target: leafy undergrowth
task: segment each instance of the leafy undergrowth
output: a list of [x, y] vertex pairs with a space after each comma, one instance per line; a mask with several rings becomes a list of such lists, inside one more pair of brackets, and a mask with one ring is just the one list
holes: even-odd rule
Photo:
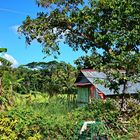
[[108, 130], [107, 134], [110, 139], [133, 139], [134, 135], [140, 133], [140, 107], [134, 106], [135, 108], [132, 113], [129, 109], [129, 112], [120, 113], [115, 107], [111, 101], [104, 102], [97, 100], [93, 101], [93, 104], [82, 107], [77, 108], [67, 103], [66, 99], [60, 97], [56, 97], [44, 102], [39, 102], [36, 100], [29, 102], [23, 103], [21, 100], [21, 104], [18, 104], [6, 111], [1, 112], [0, 117], [0, 139], [5, 140], [22, 140], [24, 139], [31, 140], [79, 140], [79, 132], [83, 122], [86, 121], [91, 121], [104, 122]]

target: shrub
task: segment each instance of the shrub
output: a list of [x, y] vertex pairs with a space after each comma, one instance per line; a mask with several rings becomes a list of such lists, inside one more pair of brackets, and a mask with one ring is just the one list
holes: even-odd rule
[[[22, 106], [17, 106], [8, 111], [6, 111], [0, 114], [0, 139], [23, 140], [23, 139], [32, 140], [47, 140], [58, 139], [78, 140], [80, 136], [79, 132], [84, 121], [96, 121], [101, 122], [105, 124], [105, 129], [107, 128], [109, 130], [107, 133], [108, 136], [113, 139], [114, 138], [119, 139], [129, 135], [128, 134], [133, 130], [130, 128], [135, 127], [135, 122], [137, 122], [136, 119], [133, 123], [126, 125], [125, 125], [119, 120], [120, 114], [120, 113], [115, 107], [111, 101], [104, 102], [99, 100], [95, 100], [92, 104], [80, 108], [80, 107], [73, 110], [69, 112], [65, 112], [65, 115], [62, 111], [62, 104], [60, 107], [58, 103], [56, 103], [56, 107], [52, 108], [53, 101], [49, 108], [49, 104], [38, 109], [33, 104]], [[57, 109], [61, 112], [57, 113]], [[124, 129], [128, 130], [126, 131], [128, 132], [124, 132]], [[48, 110], [53, 109], [52, 112]], [[66, 105], [64, 104], [63, 108]], [[46, 112], [45, 110], [46, 107]], [[98, 124], [97, 127], [98, 129]]]

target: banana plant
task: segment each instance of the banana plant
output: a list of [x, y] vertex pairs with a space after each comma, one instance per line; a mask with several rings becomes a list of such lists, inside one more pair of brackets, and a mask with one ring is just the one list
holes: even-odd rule
[[0, 53], [5, 52], [7, 52], [7, 49], [5, 48], [0, 48]]
[[[2, 57], [0, 57], [0, 66], [1, 64], [0, 69], [0, 95], [2, 95], [2, 79], [3, 71], [2, 66], [11, 66], [12, 63], [4, 58]], [[7, 51], [7, 49], [5, 48], [0, 48], [0, 53], [8, 52]]]

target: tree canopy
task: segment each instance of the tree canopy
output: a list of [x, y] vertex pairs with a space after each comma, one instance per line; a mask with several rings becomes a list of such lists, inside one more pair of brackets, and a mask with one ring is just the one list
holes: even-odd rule
[[92, 50], [96, 50], [94, 49], [100, 48], [104, 51], [109, 52], [109, 50], [120, 51], [120, 47], [125, 47], [126, 51], [132, 50], [139, 51], [140, 39], [139, 33], [140, 31], [140, 1], [138, 0], [86, 0], [88, 1], [80, 0], [73, 0], [75, 1], [69, 0], [37, 0], [37, 4], [45, 8], [44, 12], [37, 13], [37, 17], [33, 20], [29, 15], [25, 20], [21, 26], [18, 31], [25, 35], [27, 43], [29, 44], [35, 39], [44, 45], [44, 51], [49, 54], [53, 52], [59, 52], [59, 43], [61, 38], [63, 38], [65, 43], [72, 47], [74, 50], [78, 50], [80, 48], [85, 51]]
[[19, 82], [22, 86], [18, 87], [20, 86], [15, 87], [15, 91], [22, 94], [27, 93], [31, 93], [36, 91], [44, 93], [48, 93], [51, 96], [58, 94], [71, 94], [75, 93], [75, 88], [74, 84], [76, 72], [77, 72], [75, 68], [71, 65], [64, 62], [51, 61], [49, 62], [32, 62], [25, 65], [22, 65], [12, 71], [10, 70], [14, 76], [18, 79], [23, 79]]
[[[60, 44], [59, 42], [62, 41], [72, 47], [74, 51], [81, 49], [86, 52], [90, 51], [93, 52], [91, 56], [85, 56], [78, 59], [75, 63], [81, 68], [92, 68], [100, 70], [105, 72], [108, 76], [108, 82], [113, 83], [112, 87], [116, 89], [120, 84], [123, 85], [123, 95], [125, 95], [125, 91], [127, 87], [127, 83], [129, 80], [134, 81], [134, 79], [139, 80], [140, 64], [139, 58], [140, 46], [140, 34], [139, 36], [140, 28], [140, 0], [75, 0], [37, 0], [37, 4], [45, 8], [44, 12], [39, 12], [34, 20], [29, 15], [20, 27], [18, 31], [25, 35], [27, 43], [29, 44], [35, 39], [44, 45], [44, 51], [48, 54], [52, 54], [52, 52], [59, 52]], [[121, 70], [125, 71], [125, 74], [120, 73], [120, 69]], [[101, 51], [97, 50], [101, 48]], [[110, 82], [113, 80], [115, 82]], [[123, 104], [123, 97], [122, 102]], [[60, 39], [63, 38], [63, 40]]]

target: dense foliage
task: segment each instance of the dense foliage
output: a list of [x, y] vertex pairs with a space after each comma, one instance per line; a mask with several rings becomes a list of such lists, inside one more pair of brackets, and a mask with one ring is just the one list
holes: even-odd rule
[[140, 44], [140, 38], [139, 34], [140, 30], [140, 15], [139, 17], [140, 9], [140, 1], [136, 0], [103, 0], [77, 0], [73, 1], [69, 0], [37, 0], [37, 3], [44, 8], [46, 8], [45, 12], [41, 12], [37, 14], [37, 18], [33, 19], [29, 16], [28, 16], [19, 29], [20, 32], [25, 35], [27, 43], [31, 43], [35, 39], [44, 45], [44, 51], [49, 54], [54, 51], [59, 51], [59, 42], [62, 37], [66, 43], [74, 49], [74, 50], [78, 50], [80, 48], [85, 51], [92, 50], [99, 48], [103, 49], [104, 52], [109, 52], [109, 50], [120, 51], [121, 47], [125, 47], [126, 52], [127, 51], [133, 50], [137, 51]]
[[24, 93], [23, 94], [32, 92], [36, 91], [50, 94], [52, 97], [52, 95], [61, 93], [62, 94], [73, 94], [75, 91], [74, 83], [76, 75], [76, 69], [72, 66], [71, 65], [64, 62], [50, 61], [52, 62], [45, 63], [47, 62], [42, 62], [36, 63], [38, 62], [33, 62], [23, 66], [19, 66], [18, 68], [10, 68], [10, 67], [6, 69], [5, 68], [4, 66], [1, 66], [1, 69], [3, 69], [2, 74], [3, 72], [3, 86], [5, 90], [8, 90], [10, 85], [12, 86], [14, 92], [20, 93]]
[[39, 94], [45, 95], [49, 95], [49, 97], [60, 94], [66, 94], [68, 99], [71, 99], [71, 95], [74, 94], [75, 97], [76, 90], [74, 84], [74, 83], [76, 76], [75, 76], [77, 72], [75, 68], [69, 64], [62, 62], [52, 61], [47, 63], [45, 62], [33, 62], [23, 66], [19, 66], [18, 68], [13, 68], [6, 65], [1, 65], [0, 68], [1, 77], [0, 78], [1, 82], [0, 87], [1, 91], [0, 102], [0, 109], [4, 110], [5, 109], [9, 106], [13, 106], [15, 102], [15, 96], [13, 95], [22, 94], [33, 95], [35, 96]]
[[[97, 123], [96, 132], [98, 129], [100, 134], [103, 132], [111, 139], [130, 139], [134, 136], [139, 138], [140, 126], [140, 107], [133, 102], [129, 102], [126, 111], [119, 111], [114, 101], [108, 101], [94, 100], [91, 104], [84, 107], [77, 107], [75, 99], [76, 99], [74, 83], [77, 71], [73, 66], [64, 62], [60, 62], [52, 61], [47, 63], [43, 62], [33, 62], [26, 65], [15, 68], [8, 67], [12, 65], [0, 57], [0, 62], [4, 63], [0, 67], [0, 111], [0, 139], [26, 139], [30, 140], [61, 139], [72, 139], [77, 140], [81, 137], [79, 132], [83, 122], [91, 120], [100, 122], [104, 125], [101, 133]], [[29, 15], [20, 27], [18, 31], [25, 35], [27, 43], [29, 44], [35, 39], [44, 45], [44, 52], [48, 54], [55, 52], [59, 53], [59, 42], [64, 40], [64, 43], [66, 43], [75, 50], [81, 49], [87, 53], [90, 49], [92, 52], [91, 56], [85, 56], [80, 58], [75, 62], [78, 66], [79, 69], [84, 68], [92, 68], [106, 73], [107, 77], [103, 84], [113, 89], [117, 90], [120, 85], [123, 85], [122, 96], [122, 100], [121, 109], [123, 106], [128, 82], [139, 82], [140, 75], [140, 55], [139, 51], [140, 42], [140, 38], [139, 34], [140, 30], [140, 2], [137, 0], [90, 0], [86, 1], [82, 0], [61, 0], [37, 0], [38, 5], [47, 9], [37, 14], [37, 18], [32, 19]], [[0, 52], [6, 52], [6, 49], [0, 48]], [[40, 93], [43, 100], [38, 97]], [[88, 136], [90, 130], [85, 132]], [[64, 94], [67, 94], [66, 98]]]
[[[82, 107], [77, 108], [75, 94], [71, 95], [71, 93], [75, 93], [73, 84], [76, 72], [75, 68], [68, 64], [61, 62], [52, 61], [47, 63], [43, 62], [38, 63], [36, 62], [30, 63], [26, 65], [15, 68], [0, 66], [2, 70], [3, 68], [2, 74], [3, 94], [0, 98], [1, 105], [0, 106], [1, 111], [0, 116], [0, 139], [13, 139], [11, 140], [20, 139], [36, 140], [53, 139], [73, 139], [78, 140], [84, 137], [90, 137], [91, 134], [99, 135], [106, 135], [112, 139], [130, 139], [135, 135], [139, 136], [140, 127], [139, 129], [140, 115], [139, 117], [140, 110], [139, 106], [132, 102], [128, 106], [126, 112], [120, 112], [117, 108], [115, 102], [108, 101], [94, 100], [92, 104]], [[84, 121], [91, 121], [89, 120], [100, 122], [95, 125], [97, 127], [91, 126], [89, 130], [84, 132], [84, 136], [80, 134], [80, 130]], [[49, 97], [55, 94], [51, 99]], [[42, 94], [46, 92], [49, 94]], [[65, 94], [69, 95], [71, 96], [66, 96]], [[23, 93], [25, 94], [18, 94]]]
[[[0, 65], [4, 65], [2, 66], [6, 67], [11, 65], [11, 61], [10, 63], [9, 61], [2, 57], [0, 57]], [[2, 80], [3, 70], [0, 66], [0, 95], [2, 95]], [[0, 48], [0, 53], [8, 52], [7, 51], [7, 49], [5, 48]]]
[[[73, 1], [65, 0], [67, 1], [51, 0], [37, 0], [37, 4], [47, 9], [49, 8], [51, 9], [44, 12], [39, 12], [34, 20], [29, 15], [18, 30], [25, 35], [27, 43], [29, 44], [35, 39], [44, 45], [44, 50], [47, 54], [51, 54], [51, 52], [59, 52], [59, 42], [62, 37], [65, 43], [66, 43], [75, 50], [81, 49], [86, 52], [91, 51], [94, 53], [90, 56], [80, 58], [76, 62], [79, 66], [84, 65], [81, 67], [92, 68], [103, 71], [108, 75], [107, 79], [109, 84], [106, 84], [109, 88], [114, 89], [118, 94], [119, 86], [122, 85], [123, 87], [122, 92], [123, 94], [122, 99], [122, 103], [121, 108], [123, 108], [124, 98], [127, 91], [127, 85], [129, 81], [132, 83], [139, 81], [140, 65], [139, 57], [140, 55], [139, 51], [140, 41], [139, 30], [140, 32], [140, 2], [136, 0], [127, 0], [129, 1], [121, 0], [90, 0], [86, 1], [82, 0]], [[124, 71], [122, 75], [121, 69]]]
[[[22, 103], [16, 103], [14, 107], [13, 107], [8, 111], [1, 112], [0, 117], [0, 139], [9, 139], [13, 140], [20, 139], [36, 140], [61, 139], [68, 139], [79, 140], [80, 134], [80, 130], [82, 126], [84, 121], [88, 121], [93, 120], [99, 122], [105, 123], [105, 127], [108, 131], [104, 130], [100, 131], [98, 128], [94, 133], [98, 130], [98, 132], [100, 135], [105, 133], [110, 139], [127, 139], [132, 138], [133, 134], [132, 132], [138, 133], [140, 129], [138, 123], [140, 119], [139, 113], [140, 109], [135, 107], [135, 111], [132, 111], [128, 113], [122, 114], [115, 108], [114, 104], [110, 101], [104, 102], [97, 100], [94, 101], [94, 103], [83, 108], [80, 108], [68, 110], [67, 101], [62, 96], [58, 97], [53, 97], [49, 103], [47, 99], [46, 100], [39, 98], [39, 96], [31, 101], [32, 102], [28, 102], [23, 95], [19, 98], [22, 98]], [[97, 128], [100, 126], [97, 124]]]

